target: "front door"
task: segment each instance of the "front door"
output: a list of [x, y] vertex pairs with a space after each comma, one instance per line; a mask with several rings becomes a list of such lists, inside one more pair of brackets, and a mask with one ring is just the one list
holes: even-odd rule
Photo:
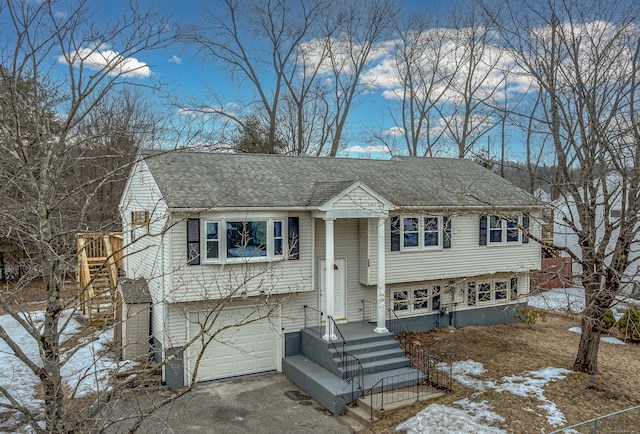
[[[334, 321], [346, 320], [346, 258], [334, 259]], [[320, 287], [321, 301], [320, 305], [322, 310], [326, 314], [326, 292], [325, 288], [326, 274], [326, 260], [320, 260], [319, 272], [320, 274]]]

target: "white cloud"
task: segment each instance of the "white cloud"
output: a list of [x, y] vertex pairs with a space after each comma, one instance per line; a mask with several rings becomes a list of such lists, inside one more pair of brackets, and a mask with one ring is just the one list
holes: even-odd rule
[[175, 55], [173, 55], [168, 61], [171, 63], [180, 64], [182, 63], [182, 59]]
[[390, 153], [387, 147], [382, 145], [372, 146], [361, 146], [357, 145], [345, 149], [345, 152], [350, 153]]
[[101, 45], [96, 47], [89, 47], [81, 48], [65, 55], [58, 56], [58, 63], [69, 63], [79, 67], [86, 67], [90, 69], [99, 71], [103, 70], [109, 75], [119, 75], [127, 77], [144, 78], [151, 76], [151, 71], [147, 64], [133, 57], [127, 58], [105, 45]]
[[395, 126], [388, 129], [384, 132], [387, 135], [395, 137], [400, 137], [404, 136], [405, 132], [404, 128], [403, 128], [399, 126]]

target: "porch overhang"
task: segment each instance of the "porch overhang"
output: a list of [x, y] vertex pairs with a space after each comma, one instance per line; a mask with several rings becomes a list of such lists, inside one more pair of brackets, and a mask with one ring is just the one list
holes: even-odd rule
[[319, 205], [317, 211], [312, 212], [312, 216], [316, 218], [330, 218], [334, 219], [341, 218], [385, 218], [389, 216], [389, 211], [395, 209], [394, 205], [362, 182], [357, 180], [341, 191]]
[[[334, 310], [334, 223], [336, 219], [364, 218], [377, 220], [377, 259], [378, 263], [377, 296], [377, 325], [373, 332], [380, 333], [388, 333], [385, 324], [385, 252], [384, 245], [385, 223], [390, 211], [396, 208], [393, 204], [360, 181], [355, 181], [319, 205], [318, 209], [312, 212], [313, 218], [322, 218], [325, 222], [325, 270], [319, 270], [325, 273], [326, 311], [328, 318], [326, 322], [326, 332], [322, 338], [330, 341], [335, 338], [332, 322], [328, 319], [333, 318]], [[326, 187], [321, 185], [317, 188], [321, 190]]]

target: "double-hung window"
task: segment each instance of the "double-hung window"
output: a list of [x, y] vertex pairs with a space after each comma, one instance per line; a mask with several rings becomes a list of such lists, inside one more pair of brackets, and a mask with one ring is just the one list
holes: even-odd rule
[[403, 248], [419, 248], [420, 235], [419, 219], [415, 217], [404, 217], [402, 220], [402, 228], [403, 234], [402, 238], [403, 242]]
[[442, 224], [443, 218], [439, 216], [416, 217], [412, 216], [402, 216], [400, 227], [401, 232], [402, 250], [416, 250], [442, 247]]
[[205, 259], [217, 259], [220, 257], [219, 244], [220, 246], [219, 229], [219, 222], [205, 222], [205, 248], [206, 250]]
[[513, 215], [508, 218], [503, 218], [496, 216], [481, 216], [480, 225], [480, 244], [483, 245], [487, 244], [492, 245], [515, 244], [528, 242], [527, 237], [522, 234], [518, 227], [521, 226], [528, 227], [528, 218], [521, 215]]

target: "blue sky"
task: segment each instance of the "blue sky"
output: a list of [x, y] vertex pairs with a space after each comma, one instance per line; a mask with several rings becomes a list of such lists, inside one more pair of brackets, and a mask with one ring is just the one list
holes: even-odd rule
[[[193, 48], [176, 44], [163, 49], [138, 53], [130, 59], [132, 67], [136, 68], [137, 82], [143, 84], [150, 80], [149, 75], [158, 80], [173, 83], [174, 97], [201, 97], [208, 87], [226, 103], [231, 104], [253, 96], [253, 89], [249, 88], [238, 80], [231, 80], [227, 73], [222, 70], [220, 64], [199, 59]], [[370, 77], [375, 76], [376, 85], [371, 87], [357, 101], [349, 116], [346, 147], [340, 154], [344, 156], [371, 156], [381, 158], [389, 155], [384, 152], [376, 152], [380, 144], [368, 138], [366, 131], [374, 129], [389, 133], [394, 127], [387, 105], [393, 86], [385, 68], [386, 57], [381, 54], [370, 66]], [[151, 6], [155, 9], [165, 11], [172, 16], [175, 21], [182, 23], [197, 21], [200, 16], [200, 9], [203, 5], [210, 8], [218, 2], [156, 0], [152, 3], [141, 1], [142, 6]], [[402, 14], [407, 17], [411, 12], [428, 6], [436, 9], [445, 14], [462, 5], [463, 1], [453, 0], [438, 0], [424, 1], [415, 0], [405, 2]], [[111, 18], [122, 14], [128, 3], [124, 0], [113, 0], [89, 3], [98, 10], [96, 17]], [[512, 129], [507, 135], [509, 146], [508, 159], [522, 159], [522, 134]], [[118, 46], [108, 46], [102, 52], [104, 57], [117, 56], [120, 51]], [[499, 142], [499, 136], [494, 133], [495, 129], [478, 143]], [[446, 150], [438, 155], [447, 156]], [[66, 2], [62, 2], [59, 7], [65, 6]]]

